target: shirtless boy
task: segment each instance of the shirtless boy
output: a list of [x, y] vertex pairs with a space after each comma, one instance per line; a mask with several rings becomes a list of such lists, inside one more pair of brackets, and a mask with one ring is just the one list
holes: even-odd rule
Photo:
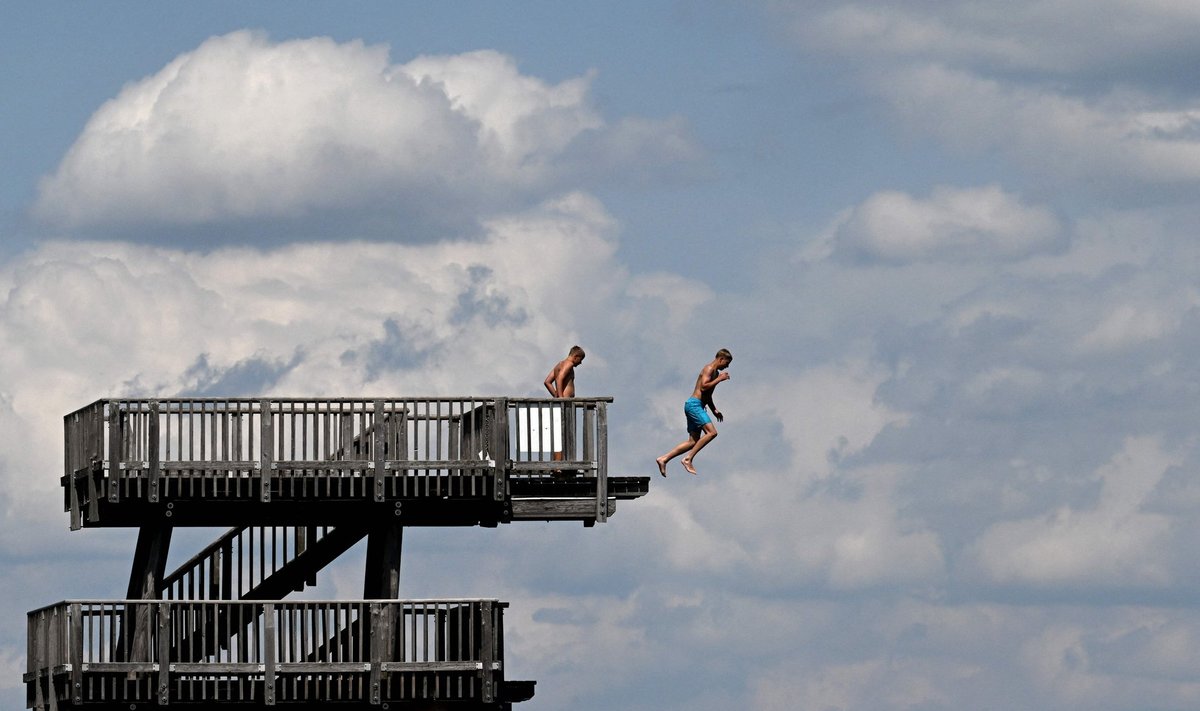
[[575, 396], [574, 373], [575, 367], [581, 364], [585, 357], [585, 352], [580, 346], [576, 345], [571, 348], [567, 357], [555, 365], [544, 380], [544, 385], [552, 397], [561, 398], [571, 398]]
[[660, 473], [663, 477], [667, 477], [666, 466], [672, 458], [684, 454], [681, 461], [686, 471], [694, 475], [698, 473], [692, 463], [697, 453], [718, 435], [715, 425], [704, 408], [710, 409], [718, 421], [723, 421], [723, 415], [715, 405], [712, 395], [717, 384], [730, 379], [729, 373], [723, 372], [732, 362], [732, 354], [726, 349], [721, 349], [716, 354], [714, 360], [703, 367], [699, 374], [691, 397], [685, 402], [684, 409], [689, 439], [679, 444], [667, 453], [657, 458], [656, 462]]

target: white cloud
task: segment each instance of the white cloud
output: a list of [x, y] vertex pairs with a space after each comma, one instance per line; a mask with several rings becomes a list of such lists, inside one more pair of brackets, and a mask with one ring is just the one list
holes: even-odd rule
[[1123, 304], [1114, 309], [1092, 330], [1083, 336], [1081, 346], [1086, 350], [1108, 350], [1155, 340], [1175, 332], [1181, 326], [1181, 318], [1173, 314], [1166, 313], [1158, 307], [1139, 308], [1128, 304]]
[[1147, 58], [1192, 50], [1190, 39], [1200, 27], [1200, 12], [1194, 3], [1172, 0], [1132, 3], [1119, 0], [1057, 0], [1053, 2], [1018, 0], [998, 5], [976, 3], [963, 0], [896, 4], [880, 0], [857, 0], [852, 2], [822, 3], [775, 2], [771, 5], [789, 21], [793, 34], [810, 48], [836, 52], [857, 59], [871, 57], [883, 60], [936, 61], [954, 64], [973, 64], [998, 70], [1015, 69], [1062, 73], [1087, 73], [1103, 68], [1111, 75], [1118, 66], [1143, 62]]
[[1087, 99], [1032, 86], [1016, 85], [937, 65], [904, 66], [879, 78], [875, 86], [900, 116], [917, 131], [928, 133], [962, 150], [999, 152], [1043, 175], [1085, 180], [1109, 188], [1123, 181], [1134, 180], [1151, 185], [1190, 183], [1200, 179], [1200, 142], [1197, 138], [1200, 114], [1193, 103], [1161, 108], [1155, 99], [1124, 91], [1096, 99]]
[[835, 230], [836, 249], [842, 253], [886, 262], [933, 261], [965, 261], [1020, 258], [1053, 248], [1060, 243], [1061, 227], [1053, 214], [1043, 207], [1025, 205], [1016, 197], [994, 185], [978, 188], [935, 187], [926, 201], [901, 192], [889, 191], [877, 193], [852, 210]]
[[[240, 31], [212, 38], [174, 60], [156, 74], [129, 85], [94, 114], [53, 175], [42, 180], [35, 212], [45, 223], [68, 228], [115, 228], [140, 224], [189, 226], [224, 221], [282, 219], [297, 221], [328, 210], [350, 224], [340, 229], [352, 235], [372, 217], [389, 216], [391, 238], [414, 239], [412, 222], [446, 223], [509, 209], [514, 201], [561, 190], [562, 180], [589, 175], [571, 154], [576, 143], [602, 141], [633, 142], [632, 150], [670, 163], [695, 157], [684, 126], [672, 121], [639, 120], [643, 130], [631, 135], [623, 119], [611, 131], [589, 101], [590, 77], [571, 78], [555, 86], [520, 73], [511, 57], [492, 51], [421, 57], [402, 65], [391, 64], [387, 47], [319, 38], [272, 43], [263, 34]], [[662, 144], [683, 146], [675, 152], [661, 150]]]
[[1100, 486], [1099, 500], [1089, 508], [1058, 506], [1052, 514], [1029, 519], [999, 522], [987, 530], [973, 548], [979, 569], [992, 583], [1036, 586], [1099, 585], [1110, 587], [1162, 587], [1171, 584], [1172, 576], [1169, 563], [1170, 518], [1165, 515], [1143, 511], [1143, 505], [1167, 469], [1180, 463], [1181, 456], [1164, 450], [1162, 443], [1150, 437], [1126, 440], [1123, 450], [1108, 464], [1094, 472]]

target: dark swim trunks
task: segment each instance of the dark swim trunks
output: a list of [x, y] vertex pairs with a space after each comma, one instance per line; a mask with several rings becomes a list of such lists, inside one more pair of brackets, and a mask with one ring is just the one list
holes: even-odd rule
[[710, 423], [711, 419], [708, 414], [701, 400], [693, 397], [685, 401], [684, 408], [685, 415], [687, 422], [687, 430], [689, 435], [703, 430], [704, 426]]

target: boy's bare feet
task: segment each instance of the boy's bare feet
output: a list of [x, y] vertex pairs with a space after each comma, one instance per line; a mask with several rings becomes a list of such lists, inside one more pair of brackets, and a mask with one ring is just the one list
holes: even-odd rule
[[661, 476], [667, 477], [666, 465], [666, 461], [660, 457], [655, 460], [659, 470]]
[[690, 473], [694, 475], [698, 473], [692, 465], [691, 460], [687, 458], [682, 458], [681, 462], [684, 468]]

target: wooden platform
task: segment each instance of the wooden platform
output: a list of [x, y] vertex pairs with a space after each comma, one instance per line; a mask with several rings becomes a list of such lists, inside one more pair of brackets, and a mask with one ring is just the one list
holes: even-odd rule
[[507, 604], [496, 600], [467, 599], [461, 600], [309, 601], [66, 601], [28, 613], [27, 707], [34, 709], [129, 709], [180, 704], [186, 707], [228, 705], [243, 709], [321, 703], [349, 709], [504, 709], [533, 695], [534, 681], [508, 681], [504, 674], [503, 611]]
[[465, 397], [389, 399], [243, 399], [101, 400], [65, 417], [64, 503], [73, 528], [141, 525], [158, 521], [183, 526], [227, 526], [248, 522], [277, 525], [333, 525], [365, 516], [402, 516], [405, 525], [494, 525], [521, 520], [576, 520], [591, 526], [615, 512], [617, 500], [638, 498], [648, 492], [649, 477], [609, 477], [607, 458], [607, 398], [559, 400]]

